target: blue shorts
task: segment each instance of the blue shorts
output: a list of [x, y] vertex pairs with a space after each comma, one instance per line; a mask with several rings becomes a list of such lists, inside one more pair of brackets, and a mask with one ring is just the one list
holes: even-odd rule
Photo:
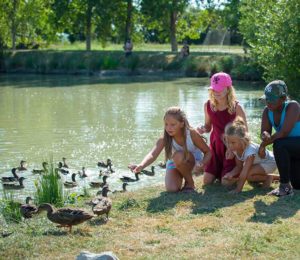
[[168, 170], [172, 169], [176, 169], [176, 168], [175, 164], [173, 160], [168, 160], [166, 164], [166, 169]]
[[[194, 154], [193, 153], [195, 160], [196, 163], [202, 161], [203, 157], [203, 153], [198, 149], [197, 150]], [[166, 169], [168, 170], [172, 169], [176, 169], [176, 167], [174, 161], [169, 159], [166, 164]]]

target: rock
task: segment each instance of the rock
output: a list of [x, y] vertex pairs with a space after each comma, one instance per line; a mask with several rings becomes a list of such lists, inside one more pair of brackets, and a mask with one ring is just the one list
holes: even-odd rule
[[118, 260], [120, 259], [111, 252], [104, 252], [97, 254], [98, 253], [93, 253], [86, 251], [82, 251], [76, 258], [76, 260]]

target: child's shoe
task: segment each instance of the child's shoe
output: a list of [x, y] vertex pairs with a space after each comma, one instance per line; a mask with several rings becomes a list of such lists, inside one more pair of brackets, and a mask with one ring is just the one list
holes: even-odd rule
[[288, 183], [285, 184], [281, 183], [279, 187], [275, 189], [268, 193], [268, 195], [273, 195], [279, 197], [284, 196], [288, 196], [286, 195], [292, 196], [294, 194], [292, 186]]

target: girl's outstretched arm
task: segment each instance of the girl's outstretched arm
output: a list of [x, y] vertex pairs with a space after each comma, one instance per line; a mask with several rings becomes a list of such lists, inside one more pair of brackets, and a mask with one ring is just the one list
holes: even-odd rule
[[234, 193], [238, 193], [241, 192], [246, 181], [251, 167], [253, 164], [255, 157], [254, 153], [253, 155], [250, 156], [245, 160], [244, 165], [238, 180], [236, 189], [232, 192]]
[[129, 165], [128, 168], [135, 173], [138, 173], [146, 167], [155, 161], [163, 149], [164, 147], [164, 142], [163, 137], [160, 137], [157, 141], [155, 145], [152, 149], [144, 158], [138, 165], [132, 164]]
[[191, 129], [190, 131], [191, 133], [191, 137], [194, 144], [197, 147], [203, 152], [204, 156], [202, 161], [201, 163], [203, 168], [209, 162], [212, 156], [211, 153], [210, 149], [206, 143], [204, 139], [195, 129]]
[[211, 131], [211, 120], [209, 115], [207, 111], [207, 107], [208, 103], [207, 101], [204, 105], [205, 120], [205, 124], [204, 125], [200, 125], [197, 127], [197, 131], [201, 134], [208, 133]]

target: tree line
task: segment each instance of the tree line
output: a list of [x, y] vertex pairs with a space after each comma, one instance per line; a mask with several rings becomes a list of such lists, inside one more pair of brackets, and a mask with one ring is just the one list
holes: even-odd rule
[[249, 48], [251, 57], [264, 71], [264, 78], [268, 80], [274, 78], [281, 78], [285, 80], [295, 88], [300, 82], [299, 78], [300, 72], [300, 2], [296, 0], [230, 0], [224, 1], [210, 0], [60, 0], [0, 0], [0, 39], [1, 49], [34, 48], [57, 41], [64, 35], [72, 42], [79, 41], [85, 41], [87, 50], [92, 50], [92, 40], [98, 40], [104, 45], [108, 43], [122, 43], [129, 39], [135, 42], [141, 42], [170, 43], [171, 51], [178, 51], [177, 44], [186, 41], [191, 44], [201, 44], [209, 30], [216, 28], [230, 31], [231, 37], [231, 43], [245, 46]]

